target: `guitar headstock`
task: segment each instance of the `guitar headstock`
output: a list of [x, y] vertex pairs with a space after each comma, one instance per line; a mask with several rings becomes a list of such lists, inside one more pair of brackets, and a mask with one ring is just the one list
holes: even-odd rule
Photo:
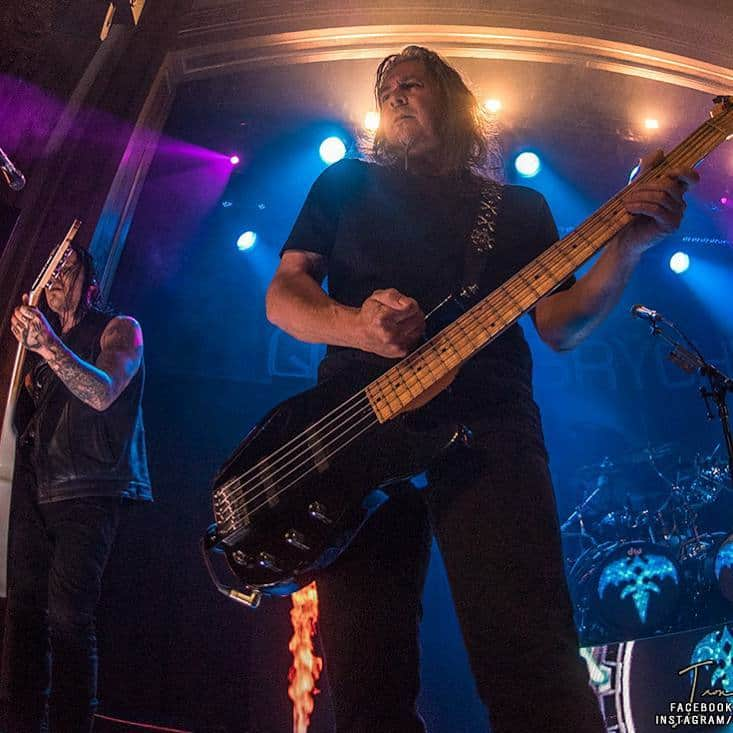
[[40, 299], [40, 295], [46, 287], [50, 287], [59, 276], [72, 251], [72, 242], [81, 225], [81, 221], [75, 219], [70, 228], [66, 236], [53, 250], [32, 286], [29, 293], [29, 304], [33, 306], [37, 305]]
[[722, 95], [714, 98], [714, 106], [710, 113], [711, 119], [715, 121], [715, 126], [723, 132], [727, 134], [729, 140], [733, 135], [733, 95]]

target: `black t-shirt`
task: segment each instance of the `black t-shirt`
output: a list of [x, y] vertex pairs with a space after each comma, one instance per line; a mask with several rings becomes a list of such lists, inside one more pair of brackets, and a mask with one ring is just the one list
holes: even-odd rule
[[[425, 314], [461, 285], [466, 243], [475, 222], [480, 196], [479, 185], [471, 178], [414, 175], [403, 170], [354, 160], [344, 160], [326, 169], [314, 183], [283, 249], [315, 252], [327, 258], [329, 296], [343, 304], [358, 308], [375, 289], [393, 288], [417, 300]], [[538, 432], [539, 414], [532, 398], [530, 353], [520, 327], [516, 324], [466, 363], [453, 384], [451, 402], [456, 415], [478, 430], [506, 429]], [[504, 186], [498, 216], [495, 246], [489, 253], [480, 283], [481, 296], [488, 294], [558, 239], [557, 229], [544, 197], [532, 190], [521, 186]], [[395, 362], [356, 350], [330, 346], [319, 373], [322, 378], [332, 375], [357, 360], [388, 366]]]

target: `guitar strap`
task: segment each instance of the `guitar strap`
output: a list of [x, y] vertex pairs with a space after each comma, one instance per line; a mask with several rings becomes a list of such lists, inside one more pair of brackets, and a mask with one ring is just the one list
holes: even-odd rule
[[461, 295], [474, 296], [478, 293], [480, 279], [488, 260], [487, 254], [495, 247], [497, 217], [503, 193], [503, 186], [492, 180], [484, 180], [481, 186], [479, 206], [476, 220], [466, 245], [461, 291]]

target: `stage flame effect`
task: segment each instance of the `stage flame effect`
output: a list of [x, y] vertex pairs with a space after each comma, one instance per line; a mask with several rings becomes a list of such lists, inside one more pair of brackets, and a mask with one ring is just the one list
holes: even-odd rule
[[293, 664], [289, 671], [289, 683], [288, 694], [293, 703], [293, 733], [306, 733], [314, 707], [314, 697], [319, 691], [315, 686], [323, 667], [323, 660], [313, 654], [313, 638], [318, 618], [318, 598], [315, 582], [291, 595], [293, 605], [291, 617], [294, 632], [289, 644], [289, 649], [293, 655]]

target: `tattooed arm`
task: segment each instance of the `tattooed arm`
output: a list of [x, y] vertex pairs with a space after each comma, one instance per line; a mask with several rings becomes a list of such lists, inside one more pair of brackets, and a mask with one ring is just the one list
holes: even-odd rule
[[55, 333], [44, 316], [38, 309], [23, 305], [16, 310], [12, 318], [11, 329], [16, 338], [29, 349], [39, 354], [67, 387], [77, 398], [98, 411], [103, 411], [111, 405], [128, 385], [140, 367], [143, 349], [142, 330], [135, 319], [123, 316], [113, 318], [107, 325], [100, 338], [101, 352], [95, 365], [81, 359], [68, 348]]

